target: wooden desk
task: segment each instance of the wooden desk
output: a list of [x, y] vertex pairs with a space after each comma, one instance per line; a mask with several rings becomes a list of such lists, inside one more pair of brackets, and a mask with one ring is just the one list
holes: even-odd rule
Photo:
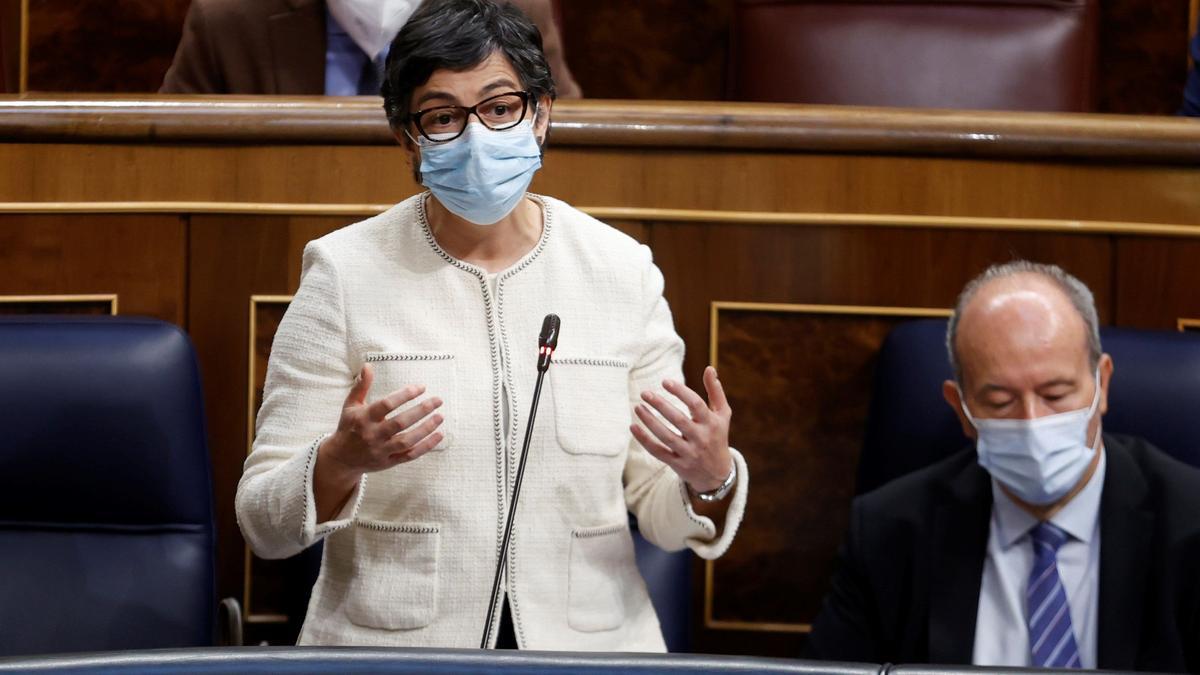
[[[1061, 264], [1092, 286], [1105, 323], [1172, 330], [1200, 317], [1200, 122], [1175, 119], [747, 105], [564, 102], [555, 106], [550, 148], [533, 189], [565, 199], [649, 244], [666, 278], [666, 293], [688, 348], [686, 371], [693, 384], [710, 358], [718, 364], [736, 412], [732, 441], [749, 457], [754, 487], [746, 522], [731, 553], [713, 565], [697, 563], [696, 604], [699, 649], [790, 654], [817, 608], [848, 513], [875, 351], [889, 327], [908, 317], [944, 314], [965, 282], [989, 263], [1019, 256]], [[279, 565], [248, 560], [233, 516], [233, 495], [247, 448], [271, 335], [298, 281], [303, 243], [415, 193], [405, 152], [393, 142], [378, 102], [372, 99], [128, 98], [39, 100], [6, 98], [0, 109], [0, 311], [111, 311], [113, 294], [121, 313], [153, 315], [185, 326], [196, 343], [205, 379], [220, 533], [220, 590], [223, 595], [242, 593], [263, 637], [286, 634], [287, 576]]]

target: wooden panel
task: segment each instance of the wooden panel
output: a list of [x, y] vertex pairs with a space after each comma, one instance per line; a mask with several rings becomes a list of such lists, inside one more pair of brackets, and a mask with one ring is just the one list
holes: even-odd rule
[[807, 632], [818, 610], [835, 563], [835, 552], [848, 522], [876, 355], [888, 331], [897, 323], [932, 312], [852, 307], [781, 305], [745, 306], [713, 307], [714, 358], [731, 404], [737, 412], [732, 442], [745, 455], [752, 472], [754, 498], [750, 500], [738, 540], [726, 555], [707, 567], [705, 627], [720, 630]]
[[0, 295], [71, 295], [114, 294], [120, 297], [120, 313], [149, 316], [184, 326], [185, 317], [185, 227], [180, 217], [165, 215], [26, 215], [4, 214], [0, 219]]
[[22, 19], [21, 0], [0, 0], [0, 93], [16, 93], [20, 91], [21, 33]]
[[651, 245], [666, 280], [666, 293], [679, 331], [688, 346], [686, 366], [687, 377], [696, 383], [707, 360], [710, 301], [727, 301], [916, 307], [950, 307], [964, 284], [989, 264], [1019, 257], [1060, 264], [1093, 287], [1102, 321], [1111, 321], [1113, 292], [1111, 241], [1104, 237], [1018, 233], [917, 230], [873, 230], [869, 228], [800, 228], [705, 224], [652, 224]]
[[[1188, 167], [1092, 165], [834, 155], [659, 151], [619, 152], [604, 150], [564, 149], [548, 153], [546, 169], [535, 179], [533, 189], [584, 207], [624, 206], [758, 212], [894, 214], [1044, 218], [1200, 225], [1200, 172]], [[125, 200], [159, 200], [349, 204], [389, 204], [415, 192], [399, 149], [318, 147], [233, 148], [134, 148], [122, 146], [91, 146], [83, 153], [68, 145], [0, 145], [0, 201], [111, 201], [114, 194]]]
[[[351, 222], [353, 218], [219, 216], [193, 216], [191, 224], [189, 262], [193, 278], [189, 290], [189, 327], [203, 375], [214, 474], [214, 486], [218, 532], [219, 596], [243, 597], [245, 543], [236, 524], [234, 496], [248, 449], [250, 396], [247, 380], [251, 367], [249, 306], [252, 295], [290, 295], [298, 287], [303, 247], [308, 241]], [[251, 624], [247, 629], [247, 642], [252, 645], [263, 639], [279, 644], [295, 638], [297, 613], [284, 597], [288, 580], [294, 577], [292, 566], [276, 564], [255, 577], [261, 586], [248, 608], [258, 614], [290, 614], [293, 622], [270, 626]], [[269, 306], [256, 316], [264, 321], [263, 337], [268, 340], [277, 316]], [[264, 372], [262, 344], [254, 350], [256, 373]]]
[[1182, 104], [1184, 83], [1186, 78], [1188, 38], [1195, 29], [1194, 17], [1189, 21], [1190, 0], [1101, 0], [1099, 91], [1099, 109], [1106, 112], [1144, 114], [1174, 114]]
[[565, 2], [562, 13], [562, 32], [568, 62], [585, 95], [592, 98], [723, 100], [733, 0], [607, 0], [603, 2]]
[[125, 92], [156, 92], [172, 60], [180, 35], [189, 0], [29, 0], [29, 64], [27, 90], [34, 91]]
[[1160, 239], [1129, 237], [1119, 239], [1116, 246], [1116, 264], [1114, 272], [1117, 280], [1116, 321], [1118, 325], [1169, 330], [1176, 328], [1178, 319], [1200, 317], [1200, 242], [1180, 241], [1169, 244]]

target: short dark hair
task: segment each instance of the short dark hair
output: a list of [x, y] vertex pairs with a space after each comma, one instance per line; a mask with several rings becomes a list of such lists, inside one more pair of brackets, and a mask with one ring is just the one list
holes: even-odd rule
[[980, 289], [992, 281], [1022, 274], [1038, 276], [1052, 283], [1066, 296], [1085, 324], [1089, 365], [1095, 371], [1103, 352], [1100, 339], [1098, 315], [1092, 292], [1083, 282], [1056, 265], [1038, 263], [1020, 259], [1001, 264], [993, 264], [968, 283], [959, 295], [953, 313], [948, 322], [945, 342], [950, 363], [957, 382], [963, 384], [962, 364], [958, 354], [956, 340], [961, 317], [970, 301], [975, 297]]
[[381, 91], [388, 120], [393, 129], [399, 129], [409, 121], [412, 92], [427, 82], [436, 70], [464, 71], [480, 64], [496, 51], [503, 53], [512, 64], [524, 88], [537, 100], [547, 96], [555, 98], [556, 91], [544, 51], [541, 33], [533, 22], [511, 3], [492, 0], [426, 0], [391, 42]]

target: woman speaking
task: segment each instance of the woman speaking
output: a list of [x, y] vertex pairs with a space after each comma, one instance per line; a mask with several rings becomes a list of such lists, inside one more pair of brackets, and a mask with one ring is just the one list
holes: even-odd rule
[[562, 336], [542, 396], [501, 588], [503, 608], [490, 628], [492, 646], [563, 650], [663, 651], [665, 644], [637, 566], [626, 512], [633, 511], [646, 538], [667, 550], [690, 548], [707, 559], [720, 556], [732, 541], [745, 505], [748, 472], [741, 456], [727, 445], [730, 411], [714, 369], [704, 371], [705, 399], [682, 384], [682, 346], [663, 295], [663, 280], [646, 247], [558, 200], [526, 192], [540, 163], [556, 92], [535, 26], [518, 10], [486, 0], [426, 2], [394, 39], [383, 92], [391, 129], [408, 152], [416, 177], [429, 191], [306, 245], [300, 287], [275, 336], [255, 443], [236, 494], [239, 525], [255, 553], [265, 558], [287, 557], [324, 539], [324, 558], [300, 637], [301, 644], [473, 647], [481, 634], [536, 376], [537, 338], [545, 314], [562, 316]]

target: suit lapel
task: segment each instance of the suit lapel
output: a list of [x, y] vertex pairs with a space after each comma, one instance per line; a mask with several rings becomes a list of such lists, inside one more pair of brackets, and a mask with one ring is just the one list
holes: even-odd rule
[[1107, 467], [1100, 509], [1101, 543], [1097, 643], [1098, 668], [1121, 670], [1134, 670], [1141, 633], [1142, 612], [1154, 516], [1144, 505], [1147, 494], [1147, 486], [1141, 471], [1122, 444], [1106, 435], [1105, 442]]
[[947, 498], [942, 501], [935, 514], [929, 575], [930, 592], [928, 657], [931, 663], [970, 663], [972, 659], [977, 608], [988, 536], [991, 510], [991, 492], [989, 479], [985, 471], [972, 461], [950, 482]]
[[268, 18], [272, 65], [272, 71], [274, 75], [273, 90], [269, 93], [285, 95], [323, 94], [325, 90], [325, 55], [326, 45], [324, 4], [318, 0], [287, 0], [281, 12], [272, 15]]

